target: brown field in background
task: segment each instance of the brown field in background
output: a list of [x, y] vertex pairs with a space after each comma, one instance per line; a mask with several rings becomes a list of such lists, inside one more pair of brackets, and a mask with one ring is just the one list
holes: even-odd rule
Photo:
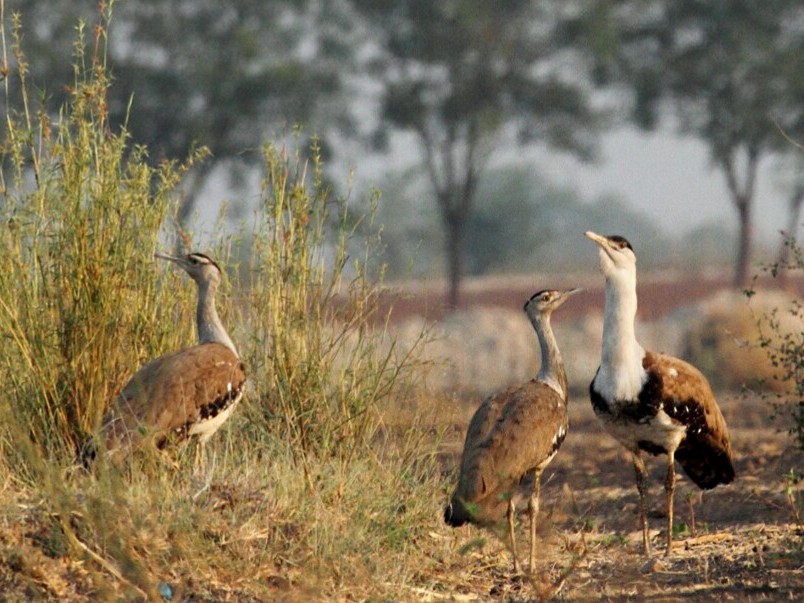
[[[481, 306], [520, 311], [527, 299], [540, 289], [583, 287], [588, 295], [577, 296], [554, 316], [557, 322], [578, 318], [591, 310], [602, 310], [604, 299], [604, 284], [602, 275], [595, 273], [565, 275], [501, 276], [467, 280], [461, 290], [459, 309]], [[694, 279], [668, 270], [658, 275], [638, 276], [638, 319], [647, 321], [659, 319], [681, 307], [689, 305], [711, 296], [718, 291], [731, 288], [731, 274], [727, 271], [711, 271], [699, 273]], [[399, 321], [412, 316], [420, 316], [432, 321], [442, 320], [450, 311], [445, 305], [445, 283], [436, 281], [425, 283], [419, 282], [390, 284], [381, 297], [379, 317], [390, 315], [392, 321]], [[788, 290], [801, 296], [804, 292], [804, 276], [796, 275], [788, 279]], [[776, 284], [771, 277], [764, 276], [756, 280], [756, 289], [774, 289]]]

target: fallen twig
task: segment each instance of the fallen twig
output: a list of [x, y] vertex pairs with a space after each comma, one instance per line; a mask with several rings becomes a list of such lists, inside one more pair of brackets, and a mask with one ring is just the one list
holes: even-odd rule
[[735, 537], [729, 533], [719, 533], [717, 534], [711, 534], [688, 538], [683, 541], [686, 547], [701, 545], [732, 540]]

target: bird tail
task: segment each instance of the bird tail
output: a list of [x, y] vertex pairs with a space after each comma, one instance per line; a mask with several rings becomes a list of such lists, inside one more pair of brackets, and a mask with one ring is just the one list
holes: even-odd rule
[[90, 469], [94, 463], [97, 457], [98, 449], [97, 443], [95, 438], [90, 436], [81, 441], [76, 447], [76, 461], [85, 469]]
[[701, 489], [711, 489], [721, 484], [731, 483], [735, 478], [735, 472], [732, 462], [730, 451], [722, 448], [711, 447], [706, 454], [686, 454], [686, 450], [679, 449], [676, 453], [676, 458], [687, 476]]
[[444, 520], [450, 527], [458, 527], [474, 521], [474, 515], [464, 502], [458, 496], [453, 496], [450, 502], [445, 506], [444, 513]]

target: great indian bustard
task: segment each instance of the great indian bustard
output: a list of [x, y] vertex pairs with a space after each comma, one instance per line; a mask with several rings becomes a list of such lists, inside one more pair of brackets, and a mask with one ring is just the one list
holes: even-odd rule
[[653, 455], [667, 454], [668, 465], [665, 486], [667, 498], [667, 534], [665, 555], [669, 555], [672, 549], [673, 505], [676, 459], [687, 475], [699, 488], [708, 489], [733, 481], [735, 475], [728, 429], [709, 384], [704, 376], [694, 367], [680, 359], [644, 350], [635, 338], [635, 319], [637, 308], [636, 277], [636, 256], [630, 243], [621, 236], [602, 236], [589, 231], [584, 234], [599, 246], [600, 267], [605, 277], [605, 304], [601, 364], [590, 386], [590, 395], [594, 410], [609, 433], [632, 453], [640, 502], [640, 516], [645, 554], [650, 553], [646, 511], [646, 472], [641, 450]]
[[171, 434], [180, 438], [198, 436], [200, 448], [227, 419], [243, 395], [246, 379], [245, 368], [232, 341], [218, 317], [214, 298], [221, 279], [221, 271], [215, 262], [203, 253], [193, 253], [179, 257], [156, 252], [155, 257], [173, 262], [186, 271], [198, 286], [196, 319], [199, 344], [171, 353], [149, 362], [134, 375], [120, 393], [102, 429], [108, 451], [113, 455], [122, 454], [150, 441], [160, 449]]
[[533, 295], [523, 306], [536, 332], [541, 350], [541, 367], [537, 376], [526, 383], [514, 386], [485, 400], [474, 414], [468, 428], [463, 451], [458, 486], [444, 512], [444, 521], [455, 528], [469, 522], [483, 527], [502, 528], [506, 520], [515, 573], [519, 572], [514, 533], [516, 505], [527, 497], [530, 523], [530, 546], [529, 567], [532, 572], [535, 555], [535, 535], [541, 473], [554, 457], [566, 436], [568, 427], [567, 404], [567, 380], [561, 356], [550, 323], [551, 313], [581, 289], [564, 290], [543, 290]]

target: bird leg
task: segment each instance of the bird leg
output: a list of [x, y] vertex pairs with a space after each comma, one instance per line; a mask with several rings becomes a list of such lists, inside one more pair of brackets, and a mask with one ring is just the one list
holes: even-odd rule
[[199, 437], [195, 444], [195, 452], [193, 462], [193, 466], [195, 471], [197, 472], [204, 467], [206, 463], [205, 446], [201, 441]]
[[647, 518], [647, 503], [646, 499], [647, 479], [647, 474], [644, 462], [638, 449], [633, 454], [633, 463], [635, 471], [636, 483], [640, 499], [639, 503], [640, 513], [640, 522], [642, 530], [644, 554], [649, 556], [651, 552], [650, 548]]
[[515, 510], [513, 496], [508, 502], [507, 518], [508, 522], [509, 540], [511, 551], [513, 557], [514, 571], [517, 575], [520, 571], [516, 549], [516, 545], [514, 532]]
[[672, 548], [673, 528], [673, 508], [675, 481], [674, 460], [674, 451], [668, 452], [668, 467], [665, 485], [667, 500], [667, 540], [665, 556], [669, 556]]
[[534, 569], [535, 555], [536, 521], [539, 508], [539, 501], [540, 481], [539, 476], [536, 476], [534, 480], [534, 489], [529, 500], [528, 510], [530, 521], [530, 544], [529, 567], [529, 571], [532, 575]]
[[191, 476], [191, 481], [195, 487], [200, 488], [191, 496], [192, 500], [196, 500], [206, 491], [210, 488], [212, 479], [216, 465], [216, 454], [213, 453], [212, 467], [207, 470], [207, 462], [206, 443], [199, 438], [196, 447], [194, 461], [194, 473], [200, 478], [204, 480], [202, 484], [200, 479]]

